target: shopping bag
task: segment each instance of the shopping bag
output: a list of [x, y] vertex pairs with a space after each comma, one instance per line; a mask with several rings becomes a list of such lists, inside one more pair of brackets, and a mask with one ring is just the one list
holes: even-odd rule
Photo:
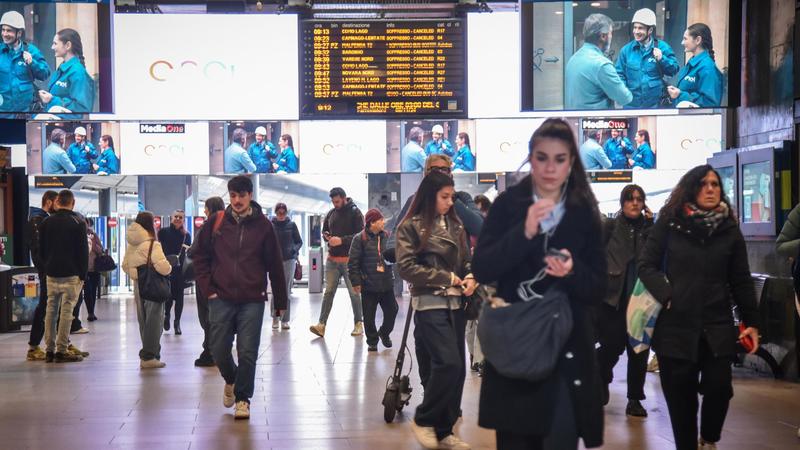
[[637, 278], [628, 306], [626, 313], [626, 320], [629, 342], [636, 353], [640, 353], [649, 349], [657, 319], [662, 307], [662, 306], [645, 287], [641, 280]]

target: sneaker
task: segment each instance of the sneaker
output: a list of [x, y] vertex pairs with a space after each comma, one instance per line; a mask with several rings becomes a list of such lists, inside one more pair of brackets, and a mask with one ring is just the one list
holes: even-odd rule
[[290, 329], [290, 325], [289, 322], [281, 322], [281, 329], [284, 330], [288, 330]]
[[79, 355], [74, 354], [67, 352], [68, 353], [55, 352], [54, 359], [55, 363], [59, 363], [78, 362], [82, 361], [84, 359]]
[[441, 449], [471, 450], [471, 446], [454, 435], [452, 434], [438, 442], [438, 448]]
[[215, 363], [212, 356], [208, 352], [204, 352], [195, 360], [194, 365], [197, 367], [214, 367]]
[[140, 369], [147, 369], [162, 368], [166, 366], [166, 364], [157, 359], [152, 359], [150, 360], [146, 360], [148, 361], [142, 360], [140, 362]]
[[46, 352], [45, 362], [48, 363], [53, 363], [54, 361], [54, 352]]
[[415, 420], [411, 420], [411, 426], [412, 430], [417, 440], [424, 448], [429, 449], [435, 449], [439, 448], [439, 442], [436, 436], [435, 428], [431, 427], [423, 427], [416, 424]]
[[273, 330], [277, 330], [279, 327], [280, 318], [278, 317], [273, 317], [272, 322], [272, 328]]
[[235, 405], [235, 409], [234, 418], [237, 420], [246, 420], [250, 418], [250, 404], [246, 401], [237, 401]]
[[355, 326], [352, 332], [351, 331], [351, 336], [359, 336], [364, 334], [363, 323], [364, 322], [358, 321], [360, 322], [356, 322]]
[[235, 402], [234, 389], [234, 384], [225, 384], [224, 388], [223, 399], [223, 403], [224, 407], [229, 408], [233, 406]]
[[656, 356], [653, 356], [653, 357], [647, 366], [647, 372], [659, 372], [659, 366], [658, 361]]
[[27, 361], [44, 361], [46, 358], [46, 352], [37, 346], [33, 349], [28, 349], [26, 357]]
[[314, 334], [320, 337], [324, 337], [326, 324], [320, 323], [316, 324], [318, 325], [314, 325], [310, 327], [310, 331]]
[[639, 400], [629, 400], [626, 409], [626, 415], [631, 417], [644, 418], [648, 416], [646, 409], [644, 408]]
[[75, 331], [72, 331], [71, 334], [87, 334], [91, 331], [88, 328], [82, 327], [81, 328]]
[[389, 335], [385, 335], [387, 336], [381, 336], [380, 338], [382, 345], [386, 348], [392, 348], [393, 343]]
[[67, 349], [67, 351], [70, 353], [80, 356], [84, 358], [88, 357], [91, 354], [88, 352], [84, 352], [79, 349], [70, 343]]
[[716, 443], [714, 442], [706, 442], [701, 437], [698, 443], [698, 449], [705, 450], [716, 450], [717, 448]]
[[368, 346], [368, 351], [371, 352], [376, 352], [378, 351], [377, 344], [371, 344], [369, 345]]

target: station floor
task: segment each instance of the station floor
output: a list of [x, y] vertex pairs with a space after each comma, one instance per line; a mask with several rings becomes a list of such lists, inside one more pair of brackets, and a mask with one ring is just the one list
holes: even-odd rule
[[[166, 331], [161, 341], [165, 369], [140, 371], [138, 357], [140, 345], [134, 305], [130, 295], [114, 295], [98, 300], [97, 322], [84, 322], [92, 333], [72, 336], [73, 343], [92, 354], [82, 363], [51, 364], [25, 361], [28, 332], [0, 334], [0, 449], [76, 449], [113, 448], [152, 449], [418, 449], [409, 426], [415, 406], [422, 400], [416, 367], [411, 372], [415, 390], [409, 407], [389, 425], [383, 421], [381, 401], [386, 380], [392, 372], [401, 337], [408, 301], [402, 301], [393, 337], [396, 347], [368, 354], [364, 337], [351, 337], [352, 313], [345, 288], [338, 291], [325, 339], [316, 338], [307, 329], [318, 316], [322, 296], [297, 287], [292, 302], [292, 330], [273, 331], [268, 317], [264, 322], [250, 421], [234, 421], [232, 411], [222, 406], [223, 381], [215, 368], [195, 368], [192, 363], [201, 350], [202, 332], [197, 319], [194, 297], [187, 294], [180, 337]], [[797, 429], [800, 424], [800, 384], [778, 381], [737, 369], [735, 377], [735, 392], [719, 449], [755, 450], [800, 448]], [[635, 420], [625, 417], [625, 373], [623, 356], [605, 413], [605, 449], [674, 449], [668, 415], [657, 374], [648, 374], [646, 387], [648, 419]], [[463, 401], [463, 418], [455, 432], [476, 449], [495, 449], [493, 432], [477, 427], [478, 397], [481, 379], [472, 371], [467, 376]]]

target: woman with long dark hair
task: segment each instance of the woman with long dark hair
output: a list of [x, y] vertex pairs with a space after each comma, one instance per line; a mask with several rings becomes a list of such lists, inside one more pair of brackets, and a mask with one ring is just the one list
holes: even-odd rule
[[477, 285], [470, 271], [470, 253], [464, 228], [453, 207], [455, 192], [452, 177], [434, 170], [422, 180], [409, 211], [397, 231], [396, 258], [400, 276], [410, 283], [411, 299], [415, 314], [415, 328], [414, 332], [417, 358], [424, 394], [422, 404], [417, 408], [412, 428], [418, 441], [427, 449], [446, 448], [469, 449], [468, 445], [454, 435], [452, 429], [459, 417], [461, 400], [466, 373], [465, 362], [465, 319], [461, 303], [461, 295], [472, 295]]
[[574, 134], [568, 123], [561, 119], [547, 119], [534, 133], [529, 144], [530, 175], [500, 195], [492, 205], [476, 247], [472, 267], [479, 283], [497, 283], [497, 297], [489, 300], [493, 308], [525, 301], [535, 301], [552, 287], [565, 291], [573, 318], [573, 326], [555, 367], [545, 378], [535, 382], [501, 375], [492, 364], [491, 356], [487, 353], [480, 397], [479, 426], [496, 430], [498, 450], [543, 448], [576, 449], [580, 437], [587, 448], [602, 445], [603, 419], [600, 382], [594, 356], [594, 334], [590, 311], [601, 302], [606, 286], [606, 260], [601, 234], [600, 214], [580, 158]]
[[655, 168], [655, 154], [652, 149], [650, 141], [650, 135], [648, 131], [644, 129], [639, 129], [635, 135], [635, 140], [637, 147], [629, 159], [629, 166], [634, 169], [651, 169]]
[[676, 77], [678, 81], [677, 86], [668, 86], [668, 93], [676, 107], [682, 107], [681, 102], [688, 102], [688, 106], [707, 108], [721, 106], [723, 87], [723, 77], [715, 62], [715, 54], [711, 29], [704, 23], [695, 23], [687, 28], [684, 34], [682, 43], [687, 53], [693, 53], [692, 57], [680, 71]]
[[276, 173], [297, 173], [299, 169], [299, 162], [293, 147], [293, 140], [290, 134], [283, 134], [279, 140], [279, 147], [281, 151], [277, 158], [276, 162], [272, 165]]
[[[736, 351], [737, 338], [753, 339], [753, 353], [758, 347], [758, 313], [745, 242], [732, 209], [721, 187], [719, 174], [708, 164], [692, 169], [682, 177], [670, 195], [649, 235], [638, 263], [640, 279], [651, 294], [663, 305], [653, 334], [653, 349], [658, 353], [661, 384], [669, 411], [676, 448], [680, 450], [698, 449], [697, 411], [699, 394], [703, 395], [699, 448], [712, 449], [720, 438], [730, 399], [733, 395], [731, 363]], [[746, 329], [740, 335], [734, 324], [731, 302], [736, 305]]]
[[64, 60], [52, 75], [49, 84], [48, 90], [39, 90], [39, 97], [47, 110], [57, 106], [72, 112], [86, 113], [93, 110], [95, 92], [94, 81], [86, 69], [81, 38], [78, 32], [70, 28], [64, 28], [56, 33], [51, 47], [56, 57]]

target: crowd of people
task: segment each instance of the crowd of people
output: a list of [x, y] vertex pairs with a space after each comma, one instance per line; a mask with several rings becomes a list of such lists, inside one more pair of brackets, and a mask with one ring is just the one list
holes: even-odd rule
[[73, 131], [74, 141], [67, 146], [67, 132], [57, 127], [50, 131], [49, 144], [42, 152], [42, 174], [82, 174], [115, 175], [120, 173], [120, 160], [115, 150], [113, 137], [107, 134], [101, 136], [98, 143], [99, 149], [87, 139], [87, 131], [85, 127], [79, 126]]

